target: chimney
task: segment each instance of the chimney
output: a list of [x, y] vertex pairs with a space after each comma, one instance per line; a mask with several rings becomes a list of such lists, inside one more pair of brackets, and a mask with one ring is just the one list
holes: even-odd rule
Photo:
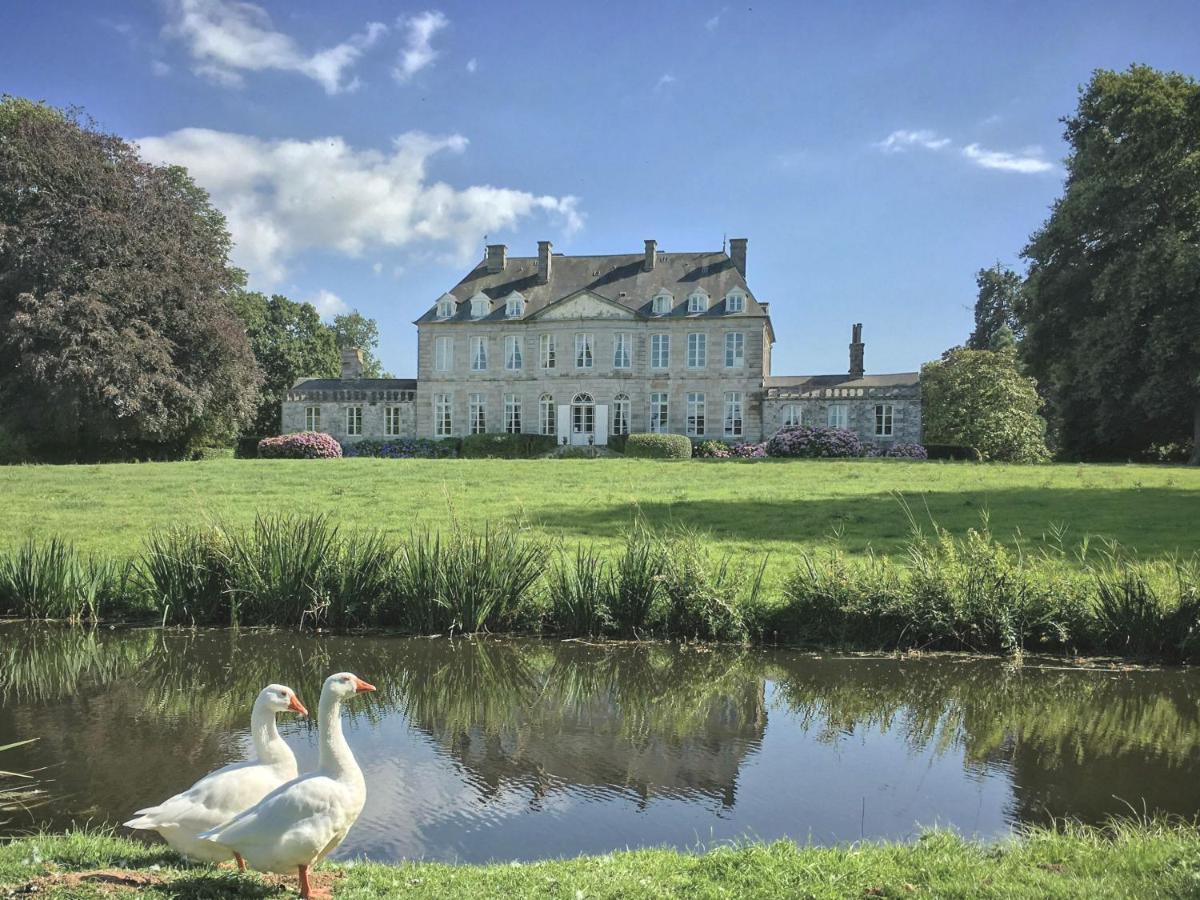
[[864, 344], [862, 340], [862, 323], [852, 325], [852, 340], [849, 346], [850, 358], [850, 364], [849, 375], [851, 379], [861, 379], [864, 375]]
[[494, 244], [492, 245], [487, 245], [486, 268], [488, 273], [497, 273], [503, 271], [506, 267], [506, 254], [507, 250], [506, 245], [500, 244]]
[[346, 347], [341, 350], [341, 379], [357, 379], [363, 377], [363, 358], [361, 349], [356, 347]]
[[538, 283], [545, 284], [549, 282], [551, 273], [552, 253], [552, 243], [549, 241], [538, 241]]
[[747, 239], [743, 238], [732, 238], [729, 243], [730, 245], [729, 255], [735, 268], [744, 278], [746, 273]]
[[648, 238], [645, 242], [645, 252], [644, 271], [650, 271], [655, 268], [656, 260], [656, 240]]

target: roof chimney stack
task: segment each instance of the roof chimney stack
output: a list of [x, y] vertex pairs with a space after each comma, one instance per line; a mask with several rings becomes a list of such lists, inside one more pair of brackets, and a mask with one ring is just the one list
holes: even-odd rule
[[507, 257], [506, 259], [507, 250], [506, 245], [500, 244], [495, 244], [491, 245], [487, 245], [486, 268], [488, 273], [497, 273], [503, 271], [506, 267]]
[[862, 379], [865, 373], [864, 364], [864, 344], [862, 340], [862, 323], [852, 325], [852, 340], [849, 346], [850, 362], [849, 375], [851, 379]]
[[645, 252], [644, 271], [650, 271], [655, 268], [656, 260], [656, 240], [648, 238], [645, 242]]
[[341, 350], [341, 378], [345, 380], [362, 378], [364, 370], [362, 349], [355, 347], [346, 347]]
[[744, 278], [746, 274], [747, 239], [743, 238], [732, 238], [729, 243], [730, 247], [729, 254], [735, 268]]
[[549, 282], [551, 273], [552, 255], [552, 243], [549, 241], [538, 241], [538, 284], [545, 284]]

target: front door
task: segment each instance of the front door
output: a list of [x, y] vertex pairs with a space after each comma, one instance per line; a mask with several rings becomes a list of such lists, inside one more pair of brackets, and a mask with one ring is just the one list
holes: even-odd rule
[[595, 433], [595, 405], [591, 395], [583, 392], [574, 395], [571, 406], [571, 445], [588, 445], [594, 443]]

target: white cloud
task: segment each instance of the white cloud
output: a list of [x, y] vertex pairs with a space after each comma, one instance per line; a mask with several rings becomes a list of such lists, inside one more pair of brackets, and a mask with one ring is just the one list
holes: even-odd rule
[[320, 289], [314, 297], [309, 298], [305, 301], [315, 307], [320, 317], [325, 320], [331, 320], [336, 316], [350, 312], [348, 304], [337, 295], [325, 289]]
[[261, 6], [238, 0], [171, 0], [171, 21], [164, 33], [184, 42], [195, 62], [193, 71], [222, 85], [234, 87], [243, 84], [242, 72], [272, 70], [298, 72], [318, 82], [329, 95], [356, 89], [359, 82], [349, 76], [349, 71], [366, 49], [375, 43], [388, 29], [382, 23], [369, 23], [365, 30], [334, 46], [311, 53], [304, 52], [291, 37], [274, 29], [269, 15]]
[[655, 91], [663, 91], [678, 80], [674, 76], [668, 73], [664, 73], [658, 80], [655, 85]]
[[439, 11], [429, 10], [414, 16], [400, 19], [397, 25], [406, 29], [405, 47], [401, 52], [393, 74], [398, 81], [405, 82], [411, 79], [416, 73], [432, 64], [440, 53], [432, 47], [432, 38], [449, 24], [447, 17]]
[[1042, 148], [1037, 146], [1024, 148], [1019, 155], [1001, 151], [987, 150], [975, 142], [962, 148], [963, 155], [978, 166], [989, 169], [1026, 174], [1044, 173], [1054, 169], [1053, 164], [1041, 158]]
[[722, 9], [705, 21], [705, 27], [708, 31], [713, 32], [719, 27], [721, 18], [727, 10], [727, 7], [722, 7]]
[[167, 64], [159, 60], [155, 60], [151, 62], [151, 69], [154, 75], [161, 77], [168, 75], [171, 71], [171, 67]]
[[877, 147], [885, 152], [901, 152], [911, 147], [919, 147], [931, 150], [939, 150], [950, 144], [950, 139], [941, 137], [931, 130], [906, 130], [902, 129], [894, 131], [883, 140], [877, 143]]
[[383, 267], [383, 263], [378, 261], [372, 265], [372, 270], [374, 275], [378, 276], [382, 273]]
[[478, 65], [476, 58], [471, 58], [466, 64], [466, 68], [467, 72], [473, 74], [477, 71]]
[[151, 162], [183, 164], [225, 215], [236, 244], [233, 257], [259, 287], [279, 284], [292, 260], [309, 251], [322, 250], [357, 258], [372, 249], [422, 244], [448, 246], [460, 261], [475, 255], [483, 235], [514, 227], [523, 219], [539, 214], [555, 217], [566, 235], [578, 230], [584, 222], [576, 197], [542, 195], [490, 185], [457, 187], [427, 178], [428, 161], [439, 152], [463, 153], [468, 143], [463, 135], [435, 136], [412, 131], [397, 137], [387, 151], [355, 149], [338, 136], [311, 140], [266, 140], [247, 135], [197, 128], [190, 128], [140, 140], [142, 155]]

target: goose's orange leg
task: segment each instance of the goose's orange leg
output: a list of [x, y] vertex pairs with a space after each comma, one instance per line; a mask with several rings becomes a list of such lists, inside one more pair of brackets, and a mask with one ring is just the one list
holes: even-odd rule
[[239, 872], [245, 872], [247, 867], [244, 858], [240, 854], [235, 852], [234, 854], [237, 864]]

